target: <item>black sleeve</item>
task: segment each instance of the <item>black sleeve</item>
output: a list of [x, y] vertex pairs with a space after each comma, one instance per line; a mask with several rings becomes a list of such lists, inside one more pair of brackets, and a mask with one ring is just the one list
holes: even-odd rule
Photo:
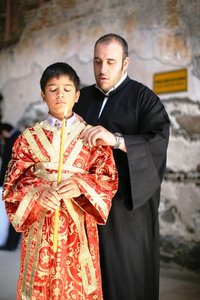
[[166, 157], [169, 135], [170, 121], [163, 105], [158, 97], [148, 89], [143, 89], [139, 95], [140, 110], [139, 117], [139, 133], [136, 135], [124, 135], [127, 152], [127, 157], [131, 188], [132, 206], [134, 210], [149, 200], [160, 186], [163, 178], [166, 165]]

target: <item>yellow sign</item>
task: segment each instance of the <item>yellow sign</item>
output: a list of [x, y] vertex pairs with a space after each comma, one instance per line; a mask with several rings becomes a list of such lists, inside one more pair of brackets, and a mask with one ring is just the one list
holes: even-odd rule
[[167, 93], [172, 93], [176, 92], [187, 91], [187, 69], [180, 69], [182, 70], [177, 70], [173, 71], [158, 73], [154, 74], [154, 76], [153, 89], [156, 94]]

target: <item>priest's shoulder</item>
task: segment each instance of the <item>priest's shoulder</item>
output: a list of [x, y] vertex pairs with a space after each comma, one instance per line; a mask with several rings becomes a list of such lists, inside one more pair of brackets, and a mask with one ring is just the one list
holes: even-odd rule
[[95, 97], [96, 93], [95, 95], [97, 88], [96, 90], [95, 85], [91, 85], [91, 86], [82, 87], [80, 91], [80, 96], [78, 102], [74, 104], [73, 110], [74, 112], [79, 114], [86, 110], [89, 106], [92, 100]]
[[96, 90], [95, 85], [94, 83], [93, 85], [85, 86], [82, 87], [80, 91], [81, 95], [83, 95], [84, 93], [84, 95], [92, 93]]
[[154, 93], [149, 87], [142, 83], [138, 81], [136, 81], [132, 79], [130, 79], [129, 83], [128, 94], [133, 96], [137, 98], [139, 100], [143, 102], [144, 101], [155, 101], [156, 103], [160, 101], [159, 96]]
[[154, 94], [154, 93], [149, 87], [142, 83], [138, 81], [131, 79], [129, 81], [129, 85], [130, 89], [131, 87], [138, 90], [139, 91], [146, 91], [152, 94]]

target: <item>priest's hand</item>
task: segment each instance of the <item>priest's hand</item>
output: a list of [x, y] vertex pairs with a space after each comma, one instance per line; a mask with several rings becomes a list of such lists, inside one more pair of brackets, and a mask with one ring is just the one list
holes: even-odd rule
[[37, 201], [41, 206], [48, 210], [52, 211], [52, 212], [60, 206], [60, 197], [58, 193], [54, 188], [50, 187], [46, 188], [45, 188], [40, 195]]
[[105, 145], [114, 146], [116, 142], [115, 136], [109, 131], [103, 127], [99, 125], [97, 126], [92, 126], [88, 125], [83, 131], [80, 136], [80, 137], [83, 141], [83, 143], [88, 145], [90, 147], [98, 145]]
[[72, 180], [74, 179], [68, 179], [63, 181], [58, 185], [57, 189], [58, 195], [59, 193], [60, 198], [65, 199], [69, 198], [78, 197], [81, 195], [81, 192], [77, 184]]

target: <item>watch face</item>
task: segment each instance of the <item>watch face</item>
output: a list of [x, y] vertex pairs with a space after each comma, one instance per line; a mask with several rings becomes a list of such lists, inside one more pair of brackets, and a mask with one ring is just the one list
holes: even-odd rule
[[114, 133], [114, 135], [116, 139], [116, 143], [114, 147], [112, 148], [117, 149], [119, 148], [123, 137], [121, 133]]
[[122, 134], [117, 132], [118, 133], [113, 134], [117, 137], [123, 137]]

